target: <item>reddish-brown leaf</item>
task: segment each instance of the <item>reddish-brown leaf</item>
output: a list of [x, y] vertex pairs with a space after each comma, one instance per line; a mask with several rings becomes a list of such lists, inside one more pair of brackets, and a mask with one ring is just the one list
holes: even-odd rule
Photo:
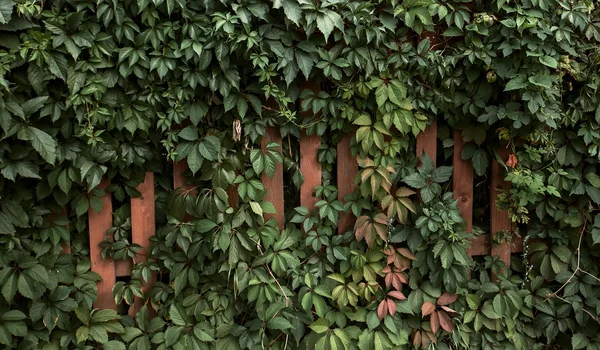
[[456, 301], [458, 297], [459, 296], [455, 294], [451, 295], [447, 292], [445, 292], [438, 298], [437, 303], [439, 305], [448, 305]]
[[429, 342], [433, 342], [435, 345], [437, 342], [437, 336], [432, 332], [425, 332], [425, 334], [428, 339], [428, 344], [429, 346]]
[[441, 308], [447, 312], [452, 313], [456, 313], [458, 312], [446, 306], [441, 306]]
[[396, 312], [397, 308], [396, 303], [391, 299], [385, 299], [383, 300], [387, 300], [388, 312], [391, 316], [394, 316]]
[[375, 240], [375, 235], [372, 231], [372, 226], [371, 222], [370, 222], [365, 225], [364, 235], [365, 233], [365, 239], [368, 246], [371, 247], [373, 244]]
[[421, 346], [421, 333], [420, 331], [416, 331], [415, 336], [414, 334], [413, 344], [416, 348], [417, 347]]
[[386, 315], [388, 312], [388, 305], [386, 299], [385, 299], [381, 301], [378, 307], [378, 316], [380, 320], [384, 320], [383, 319]]
[[408, 299], [404, 296], [404, 294], [396, 290], [397, 291], [390, 291], [388, 294], [388, 296], [395, 298], [399, 300], [404, 300]]
[[437, 333], [438, 330], [440, 326], [440, 322], [439, 313], [438, 311], [434, 311], [431, 315], [430, 321], [431, 325], [432, 332]]
[[416, 258], [408, 248], [398, 248], [397, 251], [399, 253], [406, 258], [407, 258], [411, 260], [416, 260]]
[[436, 308], [436, 306], [432, 303], [428, 301], [426, 301], [422, 306], [421, 308], [422, 312], [422, 317], [424, 317], [432, 313]]
[[446, 312], [442, 311], [438, 311], [439, 317], [439, 322], [442, 328], [446, 331], [451, 333], [453, 330], [453, 326], [452, 321], [450, 317]]

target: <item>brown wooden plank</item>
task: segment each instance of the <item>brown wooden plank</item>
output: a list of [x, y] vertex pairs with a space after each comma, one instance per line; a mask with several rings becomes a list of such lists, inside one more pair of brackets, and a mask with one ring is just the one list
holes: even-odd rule
[[[156, 230], [155, 223], [155, 193], [154, 174], [151, 172], [147, 172], [144, 181], [135, 188], [141, 193], [141, 197], [131, 198], [131, 213], [132, 243], [139, 244], [142, 248], [137, 254], [135, 263], [145, 263], [148, 259], [150, 242], [150, 238], [155, 235]], [[129, 315], [134, 317], [144, 304], [143, 299], [136, 297], [134, 303], [129, 310]], [[154, 273], [151, 280], [143, 284], [142, 289], [145, 296], [150, 291], [155, 281], [156, 277]]]
[[417, 136], [416, 143], [416, 156], [420, 157], [424, 151], [433, 161], [434, 165], [436, 165], [437, 151], [437, 124], [436, 120], [433, 120], [432, 124]]
[[[492, 236], [500, 233], [501, 231], [510, 230], [511, 224], [509, 217], [508, 212], [504, 210], [499, 210], [496, 205], [496, 201], [498, 197], [499, 190], [506, 190], [510, 188], [510, 184], [504, 181], [505, 174], [503, 169], [495, 159], [492, 161], [491, 174], [491, 228], [491, 232]], [[505, 242], [493, 247], [491, 253], [494, 256], [499, 256], [502, 261], [508, 266], [510, 265], [511, 242]], [[509, 152], [506, 148], [499, 148], [498, 153], [504, 162], [507, 160]]]
[[490, 255], [490, 247], [489, 243], [490, 235], [488, 234], [484, 234], [477, 236], [472, 242], [472, 247], [468, 250], [469, 256], [479, 256], [483, 255], [485, 256]]
[[117, 260], [113, 263], [115, 263], [115, 271], [116, 277], [122, 277], [131, 276], [131, 273], [133, 268], [133, 264], [131, 260], [127, 259], [128, 260]]
[[193, 184], [186, 184], [185, 179], [184, 172], [189, 168], [186, 159], [178, 162], [173, 162], [173, 181], [175, 189], [179, 188], [183, 188], [189, 190], [193, 188]]
[[238, 185], [234, 185], [236, 184], [230, 186], [227, 190], [228, 197], [229, 201], [229, 206], [233, 208], [237, 208], [239, 205], [239, 200]]
[[308, 136], [303, 131], [300, 138], [300, 168], [304, 178], [304, 181], [300, 190], [300, 205], [308, 208], [309, 212], [313, 210], [318, 199], [314, 195], [314, 187], [322, 185], [322, 172], [321, 165], [317, 157], [317, 153], [321, 144], [319, 137], [315, 134]]
[[[352, 138], [355, 134], [346, 134], [337, 145], [337, 177], [338, 199], [343, 202], [345, 196], [353, 193], [356, 187], [355, 181], [358, 171], [358, 164], [356, 159], [352, 155], [350, 145]], [[342, 234], [347, 230], [353, 226], [355, 218], [351, 212], [347, 213], [342, 212], [340, 215], [338, 227], [338, 233]]]
[[[262, 177], [262, 182], [267, 192], [264, 200], [273, 204], [277, 214], [265, 214], [265, 220], [274, 217], [278, 223], [279, 228], [283, 229], [285, 224], [284, 215], [284, 197], [283, 168], [282, 164], [277, 164], [275, 174], [273, 178], [268, 177], [265, 173]], [[261, 148], [264, 151], [267, 144], [271, 142], [275, 142], [281, 145], [282, 142], [281, 135], [278, 128], [272, 127], [268, 127], [264, 136], [262, 139]], [[281, 146], [278, 150], [281, 151]]]
[[[453, 189], [454, 197], [458, 202], [458, 206], [462, 216], [466, 223], [466, 232], [472, 232], [473, 216], [473, 167], [470, 161], [462, 159], [461, 154], [464, 147], [464, 142], [460, 130], [454, 130], [453, 135], [454, 142], [453, 159]], [[472, 247], [468, 249], [468, 254], [472, 256], [472, 250], [480, 249], [479, 247], [475, 247], [476, 244], [481, 244], [481, 240], [474, 239], [472, 242]]]
[[[105, 239], [105, 235], [112, 225], [112, 209], [111, 194], [107, 192], [102, 199], [102, 209], [100, 213], [95, 212], [90, 206], [88, 211], [91, 269], [102, 277], [102, 280], [97, 283], [98, 292], [98, 296], [94, 306], [95, 308], [116, 310], [116, 305], [112, 296], [112, 289], [116, 281], [115, 267], [112, 259], [103, 260], [101, 254], [102, 248], [98, 245]], [[109, 185], [108, 180], [104, 179], [98, 187], [104, 189]]]

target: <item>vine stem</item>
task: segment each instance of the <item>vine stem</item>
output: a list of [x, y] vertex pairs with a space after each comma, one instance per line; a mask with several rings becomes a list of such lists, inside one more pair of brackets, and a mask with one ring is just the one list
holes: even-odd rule
[[[581, 258], [581, 246], [584, 234], [586, 230], [587, 222], [587, 217], [583, 212], [584, 221], [583, 226], [580, 232], [579, 240], [576, 252], [577, 252], [577, 264], [576, 268], [572, 274], [562, 286], [557, 290], [553, 293], [547, 296], [544, 302], [550, 299], [555, 297], [561, 300], [566, 300], [558, 296], [558, 293], [566, 287], [572, 280], [579, 271], [586, 272], [580, 268]], [[598, 318], [593, 318], [596, 319]]]

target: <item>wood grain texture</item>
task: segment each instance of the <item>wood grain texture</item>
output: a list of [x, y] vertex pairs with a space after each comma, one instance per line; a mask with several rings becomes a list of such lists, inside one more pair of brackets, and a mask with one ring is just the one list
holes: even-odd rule
[[[473, 180], [474, 174], [473, 167], [470, 161], [462, 159], [461, 154], [464, 147], [464, 142], [460, 130], [453, 130], [454, 145], [453, 154], [453, 174], [452, 181], [454, 197], [458, 202], [458, 206], [462, 216], [466, 223], [466, 232], [472, 232], [473, 216]], [[472, 250], [478, 250], [477, 244], [482, 244], [481, 240], [473, 239], [471, 248], [468, 249], [469, 256], [472, 256]]]
[[427, 127], [424, 131], [419, 134], [416, 139], [416, 153], [417, 157], [420, 157], [424, 151], [433, 161], [434, 165], [436, 165], [437, 151], [437, 123], [435, 119], [431, 125]]
[[[91, 207], [88, 209], [89, 229], [90, 251], [91, 269], [102, 277], [102, 280], [97, 283], [98, 291], [98, 296], [94, 306], [95, 308], [116, 310], [116, 305], [112, 296], [112, 289], [116, 281], [115, 267], [112, 259], [103, 260], [101, 254], [102, 250], [99, 245], [105, 238], [105, 235], [112, 225], [112, 209], [111, 194], [107, 192], [102, 199], [102, 209], [100, 213], [95, 212]], [[108, 180], [104, 179], [98, 187], [104, 189], [109, 185]]]
[[[135, 188], [140, 192], [141, 197], [131, 198], [131, 213], [132, 243], [138, 244], [143, 248], [138, 252], [135, 263], [145, 263], [148, 259], [150, 242], [150, 238], [155, 235], [156, 230], [155, 221], [155, 193], [154, 174], [151, 172], [147, 172], [144, 181]], [[134, 303], [129, 310], [129, 315], [134, 317], [144, 304], [143, 299], [136, 297]], [[154, 273], [151, 280], [143, 284], [142, 289], [145, 296], [150, 291], [155, 281], [156, 277]]]
[[318, 199], [314, 195], [314, 187], [322, 185], [322, 170], [321, 165], [317, 157], [317, 153], [321, 144], [319, 137], [315, 134], [308, 137], [303, 130], [300, 139], [300, 168], [304, 178], [304, 181], [300, 190], [300, 205], [308, 208], [309, 212], [313, 210]]
[[[268, 177], [265, 173], [262, 177], [262, 182], [267, 192], [264, 200], [273, 204], [277, 214], [265, 214], [265, 218], [266, 220], [272, 217], [275, 218], [278, 223], [279, 228], [283, 230], [285, 224], [284, 215], [284, 194], [283, 171], [283, 164], [277, 164], [275, 174], [273, 178]], [[264, 151], [267, 144], [271, 142], [277, 142], [280, 146], [282, 142], [280, 133], [278, 128], [268, 127], [262, 140], [261, 147], [263, 151]], [[281, 146], [278, 150], [281, 151]]]
[[191, 184], [186, 184], [185, 179], [184, 173], [189, 167], [185, 159], [178, 162], [173, 162], [173, 179], [174, 189], [181, 188], [188, 190], [192, 189], [194, 186]]
[[132, 268], [133, 270], [133, 265], [132, 261], [130, 259], [126, 260], [117, 260], [113, 263], [115, 263], [115, 271], [116, 277], [122, 277], [131, 276]]
[[[494, 159], [492, 162], [491, 171], [491, 201], [490, 205], [491, 217], [491, 232], [492, 236], [496, 235], [503, 231], [510, 230], [511, 224], [508, 213], [507, 211], [498, 209], [496, 205], [496, 201], [498, 197], [499, 190], [506, 190], [510, 189], [510, 184], [504, 181], [505, 174], [503, 169], [499, 163]], [[511, 242], [505, 242], [492, 247], [491, 254], [494, 256], [499, 256], [502, 261], [508, 266], [510, 265]], [[507, 160], [509, 152], [506, 148], [501, 148], [496, 150], [504, 162]]]
[[[338, 198], [343, 204], [345, 195], [353, 193], [356, 188], [355, 180], [358, 172], [358, 164], [356, 159], [352, 155], [350, 147], [351, 140], [354, 134], [346, 134], [337, 145], [337, 176]], [[347, 230], [353, 226], [355, 219], [354, 215], [350, 212], [346, 213], [341, 212], [340, 215], [338, 227], [338, 233], [342, 234]]]

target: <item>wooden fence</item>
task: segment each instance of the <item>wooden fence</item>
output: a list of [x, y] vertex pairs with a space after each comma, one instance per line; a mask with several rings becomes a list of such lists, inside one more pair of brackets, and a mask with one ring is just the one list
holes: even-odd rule
[[[102, 281], [98, 282], [98, 298], [94, 307], [117, 309], [111, 292], [117, 277], [131, 275], [132, 261], [102, 259], [99, 243], [106, 239], [106, 234], [112, 224], [112, 211], [111, 196], [108, 192], [102, 199], [103, 207], [99, 214], [90, 208], [89, 215], [90, 255], [93, 270], [101, 275]], [[148, 171], [143, 182], [137, 188], [142, 197], [131, 198], [131, 211], [132, 243], [136, 243], [143, 247], [136, 262], [142, 262], [146, 260], [149, 243], [149, 237], [155, 234], [154, 174]], [[460, 155], [464, 146], [460, 131], [456, 130], [453, 132], [454, 144], [453, 167], [453, 191], [462, 215], [466, 222], [468, 231], [472, 230], [473, 218], [473, 168], [469, 161], [462, 160]], [[316, 156], [321, 143], [317, 135], [307, 136], [303, 134], [300, 139], [300, 167], [305, 179], [300, 191], [300, 204], [312, 210], [317, 200], [313, 195], [314, 187], [321, 184], [321, 165]], [[358, 166], [350, 151], [350, 142], [352, 135], [346, 135], [341, 142], [337, 144], [337, 177], [338, 197], [341, 202], [346, 195], [352, 193], [355, 188], [354, 182], [358, 171]], [[490, 231], [492, 236], [510, 228], [508, 213], [497, 209], [495, 203], [499, 189], [508, 187], [501, 166], [494, 160], [491, 168]], [[508, 265], [511, 252], [522, 252], [522, 243], [517, 240], [492, 247], [490, 234], [484, 234], [475, 239], [469, 251], [469, 256], [488, 255], [496, 255]], [[276, 214], [272, 215], [277, 221], [281, 230], [284, 226], [284, 182], [282, 165], [278, 163], [274, 178], [263, 176], [262, 180], [267, 192], [266, 201], [272, 202], [276, 210]], [[435, 163], [437, 152], [437, 127], [435, 122], [417, 137], [417, 156], [426, 152]], [[174, 167], [173, 182], [175, 188], [190, 186], [185, 184], [183, 174], [187, 167], [186, 163], [175, 163]], [[271, 142], [282, 143], [278, 129], [269, 128], [262, 142], [262, 147]], [[350, 213], [341, 213], [339, 223], [339, 232], [343, 232], [350, 228], [354, 219]], [[238, 202], [237, 190], [233, 188], [229, 191], [230, 205], [236, 206]], [[135, 314], [142, 305], [141, 300], [137, 299], [129, 311], [131, 315]], [[508, 157], [506, 150], [497, 150], [501, 157]], [[143, 287], [144, 293], [151, 287], [152, 281]], [[100, 186], [105, 189], [108, 185], [108, 181], [103, 181]]]

